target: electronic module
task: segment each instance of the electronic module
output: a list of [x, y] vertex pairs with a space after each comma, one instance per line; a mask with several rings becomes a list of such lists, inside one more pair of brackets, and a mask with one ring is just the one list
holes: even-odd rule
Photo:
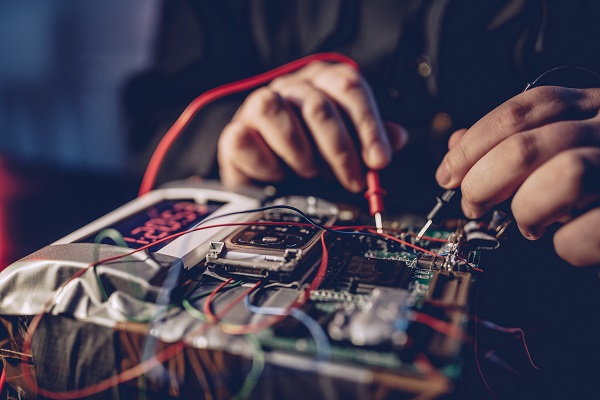
[[271, 200], [259, 192], [232, 193], [211, 185], [181, 183], [158, 189], [12, 265], [0, 274], [0, 318], [3, 334], [0, 349], [6, 371], [8, 392], [41, 398], [258, 398], [435, 398], [453, 394], [461, 372], [464, 346], [470, 341], [469, 321], [478, 274], [484, 270], [485, 253], [498, 247], [509, 218], [497, 211], [488, 222], [453, 220], [429, 230], [416, 239], [422, 218], [385, 218], [379, 231], [357, 210], [310, 196], [292, 196]]

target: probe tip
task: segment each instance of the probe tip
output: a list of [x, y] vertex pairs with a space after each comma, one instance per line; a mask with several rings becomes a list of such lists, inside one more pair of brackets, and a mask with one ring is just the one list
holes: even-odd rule
[[374, 214], [375, 224], [377, 231], [377, 233], [382, 234], [383, 232], [383, 230], [382, 217], [380, 212], [378, 212]]
[[431, 226], [433, 221], [431, 219], [427, 221], [427, 222], [419, 232], [416, 237], [417, 242], [418, 241], [421, 240], [421, 239], [426, 232], [429, 227]]

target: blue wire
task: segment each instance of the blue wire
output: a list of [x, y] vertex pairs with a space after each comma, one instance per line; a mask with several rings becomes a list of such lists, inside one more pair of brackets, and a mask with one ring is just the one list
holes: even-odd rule
[[289, 315], [291, 316], [303, 324], [308, 330], [315, 342], [316, 346], [316, 352], [318, 360], [328, 360], [331, 356], [331, 347], [328, 339], [324, 331], [317, 321], [301, 310], [297, 308], [290, 311], [283, 308], [254, 306], [250, 302], [249, 295], [244, 297], [244, 305], [252, 312], [257, 314], [276, 315]]

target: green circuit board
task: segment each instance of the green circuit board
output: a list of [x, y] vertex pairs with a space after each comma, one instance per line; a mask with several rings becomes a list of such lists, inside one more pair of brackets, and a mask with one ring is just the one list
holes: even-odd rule
[[[463, 344], [460, 340], [445, 337], [441, 334], [410, 320], [409, 313], [430, 311], [429, 302], [441, 302], [453, 306], [454, 310], [446, 315], [445, 310], [436, 310], [437, 316], [459, 330], [467, 331], [468, 296], [475, 279], [472, 268], [477, 268], [480, 257], [479, 251], [468, 251], [463, 253], [465, 259], [473, 261], [453, 271], [444, 270], [440, 259], [435, 262], [435, 257], [423, 257], [422, 253], [405, 248], [372, 248], [357, 254], [349, 252], [344, 259], [344, 265], [332, 267], [337, 272], [327, 283], [326, 287], [313, 291], [303, 310], [318, 322], [331, 339], [333, 332], [344, 328], [340, 315], [350, 319], [372, 304], [374, 289], [385, 287], [390, 301], [396, 295], [403, 298], [393, 305], [404, 310], [398, 316], [406, 324], [404, 329], [409, 335], [416, 334], [424, 338], [418, 345], [408, 339], [406, 343], [383, 340], [362, 345], [356, 343], [351, 333], [336, 340], [330, 340], [329, 359], [336, 362], [394, 371], [404, 374], [418, 375], [423, 373], [413, 362], [416, 353], [426, 350], [440, 367], [439, 371], [450, 379], [458, 378], [462, 362], [458, 355]], [[314, 357], [319, 353], [318, 345], [308, 333], [299, 329], [300, 324], [293, 319], [287, 319], [278, 325], [262, 332], [259, 337], [264, 347]], [[420, 245], [433, 253], [444, 253], [444, 243], [440, 241], [423, 241]], [[430, 237], [447, 240], [452, 235], [451, 231], [437, 230], [429, 233]], [[355, 324], [347, 329], [369, 329], [368, 324]], [[432, 351], [426, 348], [436, 341], [439, 348]], [[447, 282], [460, 282], [456, 286]], [[456, 297], [463, 299], [456, 303]]]

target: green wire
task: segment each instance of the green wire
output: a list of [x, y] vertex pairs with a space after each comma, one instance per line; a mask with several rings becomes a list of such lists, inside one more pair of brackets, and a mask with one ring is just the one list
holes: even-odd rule
[[204, 314], [193, 306], [187, 299], [182, 300], [182, 304], [185, 310], [193, 317], [203, 322], [206, 322], [207, 320]]
[[[205, 323], [207, 320], [203, 312], [194, 307], [191, 303], [192, 302], [207, 296], [211, 294], [215, 290], [208, 290], [195, 295], [188, 298], [183, 299], [182, 304], [185, 310], [193, 317]], [[244, 283], [241, 281], [237, 281], [229, 284], [224, 290], [228, 290], [242, 285]], [[190, 293], [200, 285], [200, 281], [196, 286]]]
[[[99, 253], [100, 245], [104, 239], [109, 238], [117, 245], [121, 247], [130, 248], [119, 231], [113, 228], [106, 228], [98, 233], [94, 239], [95, 245], [93, 259], [95, 264], [99, 258]], [[129, 322], [144, 323], [148, 323], [156, 320], [166, 313], [166, 310], [160, 310], [154, 315], [146, 317], [137, 317], [126, 314], [120, 310], [114, 309]], [[103, 300], [107, 301], [109, 297], [105, 287], [97, 270], [97, 266], [93, 265], [93, 270], [96, 277]], [[130, 285], [134, 294], [134, 298], [141, 302], [143, 301], [141, 291], [141, 287], [136, 283], [130, 281]], [[135, 271], [131, 267], [131, 262], [126, 262], [125, 264], [130, 275], [135, 275]], [[175, 305], [169, 304], [167, 310], [170, 309]]]
[[232, 398], [238, 400], [247, 399], [256, 387], [265, 368], [265, 353], [259, 340], [253, 335], [245, 335], [244, 338], [253, 346], [252, 365], [240, 389]]
[[139, 399], [142, 400], [147, 400], [147, 390], [148, 392], [147, 384], [147, 380], [144, 374], [142, 374], [138, 379], [138, 384], [139, 392], [138, 390]]
[[[194, 301], [206, 296], [213, 292], [213, 290], [212, 289], [193, 296], [191, 296], [187, 299], [190, 301]], [[224, 288], [225, 291], [242, 285], [244, 281], [238, 281], [230, 283], [226, 288]]]
[[[94, 239], [94, 243], [98, 245], [94, 248], [94, 263], [98, 262], [100, 245], [104, 239], [110, 239], [118, 246], [126, 248], [130, 248], [120, 232], [113, 228], [106, 228], [99, 232]], [[142, 292], [140, 285], [134, 282], [129, 282], [136, 299], [141, 300]], [[101, 291], [105, 301], [109, 299], [105, 288], [96, 269], [96, 265], [94, 265], [94, 271], [96, 271], [97, 279], [99, 282]], [[125, 265], [130, 275], [135, 276], [135, 272], [131, 266], [131, 262], [125, 262]]]
[[[248, 398], [258, 383], [265, 367], [265, 353], [259, 340], [253, 335], [244, 335], [244, 337], [248, 343], [250, 343], [253, 349], [252, 362], [250, 369], [240, 389], [231, 399], [240, 400]], [[206, 322], [207, 320], [203, 313], [192, 305], [191, 302], [207, 296], [214, 291], [212, 290], [208, 290], [185, 299], [182, 302], [184, 309], [193, 317], [201, 321]], [[228, 285], [225, 289], [228, 290], [242, 285], [243, 281], [238, 281]], [[198, 284], [194, 290], [200, 285]]]

